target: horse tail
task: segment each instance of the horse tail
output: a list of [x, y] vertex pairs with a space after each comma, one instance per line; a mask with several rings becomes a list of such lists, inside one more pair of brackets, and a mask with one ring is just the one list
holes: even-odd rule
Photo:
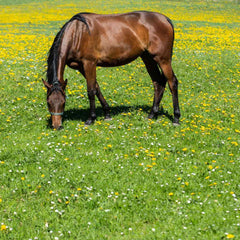
[[57, 34], [50, 49], [48, 54], [47, 65], [48, 66], [47, 71], [47, 79], [50, 84], [56, 83], [60, 82], [59, 81], [57, 77], [57, 70], [59, 54], [59, 50], [61, 43], [62, 38], [65, 31], [69, 23], [75, 20], [77, 20], [83, 22], [86, 26], [89, 33], [90, 34], [89, 26], [85, 18], [79, 13], [72, 17], [69, 21], [65, 23]]
[[167, 20], [170, 24], [171, 25], [173, 30], [174, 30], [174, 26], [172, 20], [166, 16], [165, 16]]
[[172, 20], [166, 16], [165, 16], [167, 20], [171, 26], [173, 31], [173, 40], [172, 44], [171, 57], [173, 53], [173, 46], [175, 35], [174, 26]]

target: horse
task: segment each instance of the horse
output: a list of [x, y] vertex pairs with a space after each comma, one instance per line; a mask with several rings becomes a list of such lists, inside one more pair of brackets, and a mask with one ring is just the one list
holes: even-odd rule
[[90, 113], [88, 118], [85, 123], [87, 125], [93, 124], [96, 118], [95, 107], [95, 95], [98, 98], [104, 111], [105, 119], [110, 119], [110, 108], [103, 95], [96, 79], [96, 66], [111, 67], [124, 65], [129, 63], [140, 57], [143, 61], [152, 80], [154, 88], [153, 106], [148, 117], [151, 119], [156, 118], [159, 110], [159, 104], [163, 96], [166, 84], [168, 82], [172, 97], [174, 113], [173, 124], [179, 125], [180, 112], [178, 98], [178, 80], [174, 73], [171, 65], [174, 39], [174, 28], [170, 19], [164, 15], [156, 12], [142, 11], [137, 11], [133, 12], [120, 14], [111, 14], [79, 13], [73, 16], [69, 21], [65, 23], [57, 34], [49, 51], [47, 62], [47, 81], [42, 80], [47, 90], [47, 99], [48, 109], [51, 115], [52, 125], [54, 129], [62, 129], [62, 117], [64, 110], [66, 99], [65, 90], [67, 83], [63, 76], [66, 65], [71, 68], [79, 71], [86, 80], [88, 97], [90, 104]]

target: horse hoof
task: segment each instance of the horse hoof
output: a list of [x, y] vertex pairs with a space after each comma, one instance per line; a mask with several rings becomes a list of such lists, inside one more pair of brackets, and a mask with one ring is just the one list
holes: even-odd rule
[[90, 119], [88, 119], [85, 123], [86, 126], [88, 126], [94, 123], [94, 121]]
[[148, 115], [148, 119], [157, 119], [157, 114], [151, 113]]
[[113, 119], [109, 116], [107, 116], [103, 119], [106, 121], [109, 121]]
[[178, 122], [173, 122], [173, 126], [180, 126], [180, 123]]

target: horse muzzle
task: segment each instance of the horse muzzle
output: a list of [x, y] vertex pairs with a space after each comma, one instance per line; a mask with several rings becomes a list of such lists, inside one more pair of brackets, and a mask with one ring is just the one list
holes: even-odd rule
[[63, 129], [62, 124], [62, 118], [63, 112], [59, 113], [55, 113], [49, 112], [51, 113], [52, 127], [54, 129], [59, 130]]

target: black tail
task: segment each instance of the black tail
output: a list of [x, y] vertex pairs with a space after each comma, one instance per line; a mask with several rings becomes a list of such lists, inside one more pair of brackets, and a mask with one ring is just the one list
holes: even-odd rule
[[171, 25], [174, 31], [174, 26], [170, 18], [169, 18], [165, 16], [167, 20]]
[[[174, 26], [170, 18], [169, 18], [165, 16], [167, 20], [170, 24], [173, 30], [173, 43], [171, 44], [174, 44], [174, 40], [175, 36]], [[172, 48], [171, 55], [173, 55], [173, 45]]]
[[60, 47], [63, 34], [68, 24], [73, 21], [76, 20], [83, 22], [87, 27], [89, 34], [90, 32], [89, 27], [85, 18], [79, 13], [72, 17], [69, 21], [65, 23], [57, 34], [49, 51], [48, 55], [47, 66], [48, 64], [47, 73], [47, 79], [50, 84], [52, 84], [60, 81], [58, 79], [57, 76], [57, 70], [59, 53], [59, 49]]

